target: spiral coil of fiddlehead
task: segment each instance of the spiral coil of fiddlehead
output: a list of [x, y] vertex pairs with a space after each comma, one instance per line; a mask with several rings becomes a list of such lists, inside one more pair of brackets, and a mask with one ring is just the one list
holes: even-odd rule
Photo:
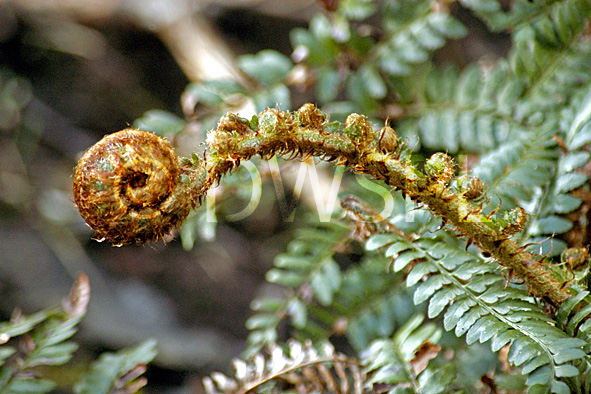
[[168, 141], [152, 133], [129, 128], [105, 137], [87, 151], [79, 161], [74, 175], [74, 198], [82, 216], [101, 239], [106, 239], [117, 245], [129, 243], [143, 243], [162, 238], [183, 221], [191, 210], [198, 202], [205, 177], [205, 168], [201, 164], [179, 159]]

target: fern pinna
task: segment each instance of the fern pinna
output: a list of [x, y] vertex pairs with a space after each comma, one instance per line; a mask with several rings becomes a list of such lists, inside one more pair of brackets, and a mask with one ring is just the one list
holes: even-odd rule
[[267, 354], [257, 353], [251, 362], [246, 362], [239, 360], [234, 360], [235, 378], [230, 378], [220, 373], [215, 373], [203, 380], [206, 391], [210, 394], [227, 394], [231, 393], [244, 394], [251, 392], [257, 393], [298, 390], [296, 392], [333, 392], [337, 394], [364, 394], [365, 375], [357, 360], [335, 351], [334, 347], [328, 343], [316, 347], [309, 341], [302, 343], [290, 339], [285, 350], [278, 346], [271, 346]]
[[276, 267], [267, 273], [267, 280], [285, 287], [287, 293], [285, 299], [269, 298], [256, 299], [252, 304], [253, 309], [259, 312], [248, 320], [246, 324], [251, 331], [249, 341], [253, 351], [258, 351], [266, 345], [276, 342], [279, 336], [277, 327], [281, 322], [282, 318], [289, 317], [292, 325], [298, 329], [311, 328], [307, 310], [311, 293], [321, 304], [329, 305], [333, 303], [335, 291], [341, 287], [341, 271], [333, 256], [337, 251], [338, 244], [345, 242], [347, 232], [347, 228], [336, 223], [323, 223], [299, 231], [295, 239], [289, 243], [287, 252], [276, 257], [275, 262]]
[[[81, 319], [85, 315], [90, 298], [89, 278], [81, 272], [78, 277], [68, 296], [59, 308], [51, 308], [29, 315], [24, 315], [17, 309], [9, 322], [0, 323], [0, 394], [25, 393], [41, 394], [65, 389], [63, 380], [60, 386], [52, 380], [43, 376], [43, 372], [47, 372], [49, 368], [56, 368], [70, 361], [79, 346], [70, 339], [76, 332]], [[147, 340], [137, 346], [114, 353], [103, 353], [98, 361], [93, 362], [85, 373], [80, 374], [78, 381], [73, 385], [73, 392], [77, 394], [133, 394], [146, 385], [147, 379], [142, 376], [146, 369], [146, 365], [156, 357], [156, 344], [154, 340]], [[57, 372], [63, 374], [63, 370]]]
[[45, 393], [54, 389], [56, 384], [52, 381], [36, 375], [35, 369], [44, 365], [54, 366], [63, 364], [69, 361], [78, 346], [69, 340], [77, 330], [77, 325], [86, 312], [90, 291], [88, 276], [81, 274], [72, 289], [69, 297], [65, 299], [61, 308], [48, 309], [25, 317], [19, 310], [15, 311], [11, 321], [0, 324], [0, 393], [28, 392]]
[[[270, 271], [267, 279], [285, 286], [286, 294], [284, 298], [266, 297], [254, 300], [252, 306], [256, 313], [246, 323], [250, 330], [248, 355], [253, 353], [287, 335], [303, 340], [327, 341], [331, 335], [346, 335], [352, 346], [360, 352], [376, 338], [392, 334], [397, 324], [410, 316], [403, 306], [411, 300], [409, 294], [397, 285], [400, 281], [400, 277], [384, 275], [386, 260], [382, 257], [365, 258], [356, 264], [349, 265], [345, 271], [335, 260], [345, 256], [349, 248], [351, 228], [341, 223], [318, 223], [311, 220], [310, 227], [299, 231], [297, 237], [289, 244], [287, 252], [276, 257], [276, 268]], [[290, 327], [285, 327], [286, 319]]]

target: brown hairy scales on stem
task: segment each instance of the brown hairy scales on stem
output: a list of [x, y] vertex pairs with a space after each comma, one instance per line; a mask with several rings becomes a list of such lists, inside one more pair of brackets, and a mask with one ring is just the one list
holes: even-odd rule
[[476, 192], [471, 185], [482, 186], [478, 181], [471, 181], [466, 189], [458, 191], [448, 185], [455, 173], [453, 160], [444, 153], [435, 153], [424, 165], [424, 172], [419, 171], [408, 159], [401, 156], [402, 143], [389, 126], [376, 131], [364, 115], [351, 114], [342, 127], [328, 121], [327, 116], [310, 103], [293, 112], [267, 109], [251, 120], [230, 113], [221, 118], [216, 129], [209, 132], [207, 137], [208, 155], [205, 160], [178, 158], [167, 141], [150, 133], [129, 128], [106, 137], [88, 150], [76, 167], [74, 195], [81, 214], [98, 235], [116, 244], [142, 243], [161, 238], [185, 219], [191, 209], [197, 205], [210, 187], [227, 173], [255, 155], [268, 158], [278, 155], [290, 158], [315, 156], [384, 182], [426, 207], [456, 229], [459, 234], [478, 246], [507, 269], [508, 275], [524, 281], [531, 295], [545, 298], [556, 307], [571, 295], [533, 255], [509, 238], [522, 229], [526, 215], [521, 209], [513, 212], [514, 220], [503, 228], [481, 212], [481, 207], [473, 201]]

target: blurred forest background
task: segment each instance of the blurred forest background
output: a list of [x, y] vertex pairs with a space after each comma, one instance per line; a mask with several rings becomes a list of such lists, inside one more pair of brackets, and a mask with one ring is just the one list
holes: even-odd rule
[[[285, 221], [272, 188], [253, 215], [240, 222], [219, 223], [215, 240], [203, 242], [186, 252], [178, 239], [149, 246], [116, 247], [95, 241], [73, 204], [71, 188], [73, 168], [81, 153], [104, 135], [123, 128], [151, 109], [162, 109], [184, 117], [182, 94], [188, 83], [214, 77], [243, 78], [233, 66], [234, 57], [268, 48], [292, 55], [289, 33], [293, 27], [306, 26], [311, 17], [335, 1], [283, 0], [0, 0], [0, 313], [5, 320], [17, 306], [27, 313], [60, 303], [79, 270], [89, 274], [92, 291], [90, 307], [77, 338], [82, 346], [74, 362], [63, 367], [62, 378], [95, 356], [95, 352], [129, 346], [150, 337], [159, 340], [159, 357], [147, 374], [150, 382], [146, 391], [173, 393], [199, 392], [201, 376], [215, 370], [228, 370], [231, 358], [239, 355], [247, 334], [244, 323], [249, 314], [249, 301], [262, 292], [274, 291], [263, 280], [274, 256], [283, 250], [297, 224]], [[471, 29], [468, 37], [446, 46], [435, 58], [463, 65], [486, 56], [493, 58], [506, 54], [509, 44], [506, 36], [490, 34], [464, 10], [456, 6], [452, 12]], [[204, 130], [188, 130], [181, 141], [175, 141], [184, 155], [198, 148]], [[315, 96], [301, 86], [291, 92], [294, 109]]]

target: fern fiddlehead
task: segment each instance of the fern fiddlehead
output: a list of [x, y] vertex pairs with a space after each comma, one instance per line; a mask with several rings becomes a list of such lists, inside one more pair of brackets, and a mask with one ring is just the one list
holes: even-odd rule
[[[422, 203], [447, 223], [453, 225], [461, 235], [469, 239], [507, 268], [509, 274], [523, 280], [533, 296], [544, 297], [554, 305], [559, 306], [569, 295], [534, 256], [509, 238], [498, 224], [482, 214], [480, 208], [449, 186], [453, 163], [446, 155], [436, 154], [427, 163], [427, 175], [421, 172], [402, 156], [398, 146], [391, 152], [381, 153], [385, 150], [384, 140], [363, 115], [353, 114], [348, 117], [342, 129], [336, 123], [329, 123], [326, 115], [311, 104], [306, 104], [297, 111], [291, 112], [269, 109], [250, 120], [231, 114], [222, 117], [216, 129], [209, 132], [207, 142], [210, 153], [207, 159], [207, 169], [198, 170], [192, 167], [195, 182], [186, 181], [179, 187], [169, 185], [169, 190], [180, 190], [180, 194], [164, 201], [164, 207], [159, 206], [159, 211], [171, 214], [176, 220], [155, 225], [149, 224], [152, 213], [144, 214], [143, 210], [152, 208], [153, 203], [140, 203], [140, 211], [119, 207], [119, 201], [128, 202], [129, 188], [123, 187], [127, 172], [121, 171], [107, 177], [116, 196], [114, 205], [105, 208], [102, 191], [98, 192], [99, 200], [88, 192], [97, 186], [98, 177], [87, 173], [95, 170], [83, 161], [98, 155], [96, 151], [111, 143], [108, 137], [86, 153], [78, 167], [74, 185], [76, 199], [86, 220], [101, 235], [118, 243], [141, 242], [160, 238], [182, 219], [208, 189], [225, 174], [234, 169], [244, 160], [248, 160], [257, 154], [266, 159], [276, 155], [305, 157], [314, 156], [346, 166], [355, 172], [368, 175], [400, 190], [411, 199]], [[117, 141], [109, 151], [116, 156], [116, 151], [123, 149], [123, 159], [130, 155]], [[162, 167], [150, 167], [145, 173], [149, 175]], [[130, 186], [134, 194], [134, 179], [132, 175]], [[177, 212], [172, 202], [181, 202]], [[99, 157], [98, 164], [110, 163]], [[95, 209], [87, 210], [88, 200]], [[122, 234], [137, 234], [135, 239]], [[173, 179], [183, 179], [178, 173]], [[120, 157], [115, 160], [125, 163]], [[206, 172], [208, 177], [199, 177]], [[391, 149], [391, 138], [387, 147]], [[105, 200], [111, 203], [113, 197]], [[132, 143], [130, 150], [136, 149]]]
[[74, 189], [75, 200], [82, 216], [101, 238], [107, 239], [115, 244], [123, 244], [132, 242], [143, 243], [162, 237], [186, 218], [190, 210], [197, 205], [201, 178], [205, 171], [187, 160], [180, 162], [168, 141], [152, 133], [130, 128], [107, 136], [90, 148], [79, 161], [75, 174]]

